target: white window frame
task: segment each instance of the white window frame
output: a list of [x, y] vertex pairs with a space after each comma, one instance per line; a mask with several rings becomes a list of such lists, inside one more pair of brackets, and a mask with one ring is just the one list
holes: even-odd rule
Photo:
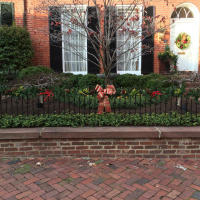
[[[88, 73], [88, 68], [87, 53], [87, 35], [85, 41], [84, 40], [84, 44], [86, 48], [86, 49], [83, 53], [83, 56], [82, 61], [81, 58], [81, 56], [79, 56], [80, 59], [83, 65], [84, 66], [85, 64], [85, 70], [83, 71], [76, 71], [70, 70], [72, 71], [67, 71], [65, 67], [65, 63], [67, 63], [67, 61], [65, 59], [65, 51], [66, 53], [65, 47], [65, 43], [64, 45], [65, 39], [64, 32], [63, 30], [67, 27], [64, 27], [64, 19], [63, 19], [64, 17], [62, 13], [61, 14], [61, 24], [62, 40], [62, 63], [63, 73], [69, 73], [78, 74], [82, 74], [84, 75]], [[66, 5], [65, 4], [64, 9], [74, 9], [72, 8], [84, 9], [86, 13], [87, 11], [87, 7], [89, 6], [85, 5]], [[86, 16], [86, 20], [85, 22], [87, 25], [87, 18]], [[87, 13], [85, 14], [87, 17]], [[72, 55], [73, 54], [69, 55], [72, 56]], [[68, 63], [70, 62], [69, 60]], [[72, 60], [71, 62], [73, 62]], [[72, 68], [71, 66], [70, 68]]]
[[[126, 73], [132, 74], [141, 75], [141, 67], [142, 59], [142, 55], [138, 56], [138, 70], [118, 70], [119, 66], [119, 62], [117, 62], [117, 73], [120, 74], [128, 74]], [[140, 29], [139, 33], [139, 37], [142, 37], [142, 9], [143, 9], [142, 5], [138, 5], [137, 7], [139, 10], [139, 23], [141, 28]], [[118, 13], [118, 9], [122, 8], [123, 7], [125, 9], [130, 7], [130, 5], [118, 5], [116, 6], [117, 10], [117, 14]], [[141, 52], [142, 52], [142, 44], [140, 43], [142, 43], [141, 41], [138, 45], [138, 51]], [[125, 61], [123, 68], [125, 69], [126, 62]], [[116, 39], [117, 40], [118, 40], [117, 36]], [[118, 41], [117, 44], [118, 46]], [[118, 48], [117, 46], [116, 48]], [[118, 33], [117, 34], [118, 36]], [[132, 61], [131, 62], [132, 64]]]

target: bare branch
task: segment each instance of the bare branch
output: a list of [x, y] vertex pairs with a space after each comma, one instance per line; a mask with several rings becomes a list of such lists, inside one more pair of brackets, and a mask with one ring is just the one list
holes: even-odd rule
[[[119, 65], [123, 55], [126, 59], [122, 61], [131, 65], [135, 64], [132, 60], [137, 60], [142, 55], [152, 51], [151, 41], [148, 43], [147, 39], [153, 36], [157, 31], [155, 25], [158, 22], [162, 24], [162, 28], [164, 27], [165, 21], [163, 17], [153, 17], [147, 16], [144, 10], [147, 0], [134, 0], [128, 1], [128, 6], [126, 0], [104, 0], [100, 1], [94, 0], [72, 0], [72, 4], [68, 5], [63, 5], [57, 0], [43, 0], [40, 6], [35, 9], [39, 12], [48, 13], [50, 7], [60, 7], [60, 13], [55, 14], [52, 16], [53, 22], [52, 28], [55, 28], [50, 35], [51, 39], [56, 42], [59, 41], [65, 45], [61, 48], [71, 49], [71, 54], [75, 54], [83, 60], [88, 60], [96, 66], [97, 66], [101, 63], [105, 73], [106, 77], [109, 77], [111, 69]], [[84, 41], [88, 41], [94, 52], [89, 52], [87, 48], [83, 43]], [[85, 40], [83, 41], [73, 41], [73, 36], [77, 35], [78, 40]], [[58, 31], [55, 26], [61, 26], [62, 32]], [[95, 9], [90, 13], [88, 8], [92, 6]], [[90, 57], [86, 56], [81, 52], [86, 52]], [[129, 66], [127, 68], [133, 68], [136, 66]], [[116, 48], [111, 47], [116, 43]], [[146, 41], [144, 45], [142, 45], [143, 41]], [[92, 24], [94, 19], [95, 24]], [[62, 20], [60, 21], [60, 15]]]

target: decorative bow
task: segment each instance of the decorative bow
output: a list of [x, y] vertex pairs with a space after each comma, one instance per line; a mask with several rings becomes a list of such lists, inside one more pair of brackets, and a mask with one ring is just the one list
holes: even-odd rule
[[104, 97], [105, 93], [104, 94], [104, 89], [99, 85], [97, 84], [95, 88], [96, 91], [98, 92], [97, 97], [99, 101]]
[[115, 89], [114, 85], [107, 85], [106, 89], [104, 89], [99, 85], [97, 84], [95, 88], [95, 90], [98, 92], [97, 97], [99, 101], [100, 99], [104, 98], [104, 96], [108, 94], [108, 95], [112, 95], [116, 93], [116, 89]]
[[50, 90], [46, 89], [48, 90], [45, 90], [45, 92], [42, 92], [38, 95], [46, 95], [45, 99], [44, 97], [44, 102], [46, 102], [49, 97], [53, 97], [54, 95], [54, 93]]
[[116, 89], [115, 89], [114, 85], [107, 85], [106, 89], [103, 89], [100, 85], [96, 85], [95, 90], [98, 92], [97, 97], [99, 101], [98, 110], [98, 114], [102, 114], [105, 107], [106, 112], [111, 112], [111, 109], [109, 99], [107, 95], [112, 95], [116, 93]]

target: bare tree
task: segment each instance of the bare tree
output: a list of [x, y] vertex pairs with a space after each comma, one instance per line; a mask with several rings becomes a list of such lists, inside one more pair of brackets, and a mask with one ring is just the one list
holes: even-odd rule
[[[142, 41], [147, 40], [151, 35], [156, 33], [155, 26], [156, 23], [164, 23], [166, 18], [159, 16], [152, 17], [145, 14], [146, 0], [132, 0], [127, 2], [124, 0], [104, 0], [100, 1], [92, 0], [85, 1], [79, 0], [73, 0], [68, 5], [60, 3], [56, 0], [43, 0], [37, 10], [41, 11], [48, 12], [52, 19], [51, 27], [54, 31], [50, 35], [51, 39], [55, 41], [62, 41], [63, 55], [66, 59], [65, 67], [67, 72], [69, 73], [76, 61], [76, 68], [84, 70], [86, 69], [84, 63], [89, 60], [96, 67], [102, 67], [105, 75], [105, 84], [109, 83], [112, 69], [116, 67], [120, 72], [134, 71], [138, 71], [141, 60], [140, 58], [142, 54], [147, 54], [152, 51], [152, 47], [146, 41], [143, 45]], [[87, 42], [83, 41], [89, 41], [90, 47], [94, 50], [88, 51]], [[56, 7], [55, 6], [61, 9], [54, 10], [48, 8]], [[61, 26], [61, 32], [55, 28]], [[117, 38], [116, 46], [114, 44]], [[90, 10], [91, 6], [94, 9]]]

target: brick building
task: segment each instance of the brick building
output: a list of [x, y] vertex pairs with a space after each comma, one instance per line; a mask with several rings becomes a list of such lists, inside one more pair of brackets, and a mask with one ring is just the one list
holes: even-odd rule
[[[166, 23], [170, 25], [164, 35], [164, 38], [161, 38], [160, 34], [154, 34], [153, 41], [154, 52], [146, 57], [142, 56], [141, 55], [139, 67], [134, 71], [129, 70], [127, 73], [143, 74], [152, 72], [159, 73], [160, 71], [160, 66], [158, 58], [158, 53], [164, 50], [165, 45], [169, 44], [172, 50], [179, 56], [178, 65], [178, 70], [183, 71], [200, 71], [200, 58], [199, 54], [200, 42], [199, 38], [200, 36], [199, 32], [200, 14], [200, 4], [199, 0], [168, 0], [168, 2], [159, 0], [151, 0], [149, 6], [149, 14], [155, 16], [160, 15], [165, 16], [167, 20]], [[36, 7], [40, 6], [40, 0], [0, 0], [0, 25], [11, 22], [4, 22], [4, 16], [6, 12], [9, 12], [15, 23], [17, 25], [26, 27], [30, 33], [35, 53], [33, 61], [34, 65], [42, 65], [50, 67], [58, 71], [68, 72], [63, 65], [66, 61], [65, 51], [63, 54], [62, 48], [53, 47], [51, 39], [49, 35], [51, 20], [51, 16], [47, 13], [38, 12]], [[182, 50], [178, 49], [174, 42], [181, 31], [187, 33], [191, 38], [191, 43], [188, 49]], [[98, 71], [92, 70], [88, 63], [86, 63], [86, 67], [81, 72], [88, 73], [99, 73]], [[116, 69], [116, 73], [120, 73], [120, 70]], [[79, 73], [79, 72], [71, 71], [73, 73]], [[62, 47], [63, 43], [58, 44]], [[172, 25], [171, 23], [173, 19], [174, 23]], [[65, 4], [64, 0], [62, 0], [63, 4]]]

